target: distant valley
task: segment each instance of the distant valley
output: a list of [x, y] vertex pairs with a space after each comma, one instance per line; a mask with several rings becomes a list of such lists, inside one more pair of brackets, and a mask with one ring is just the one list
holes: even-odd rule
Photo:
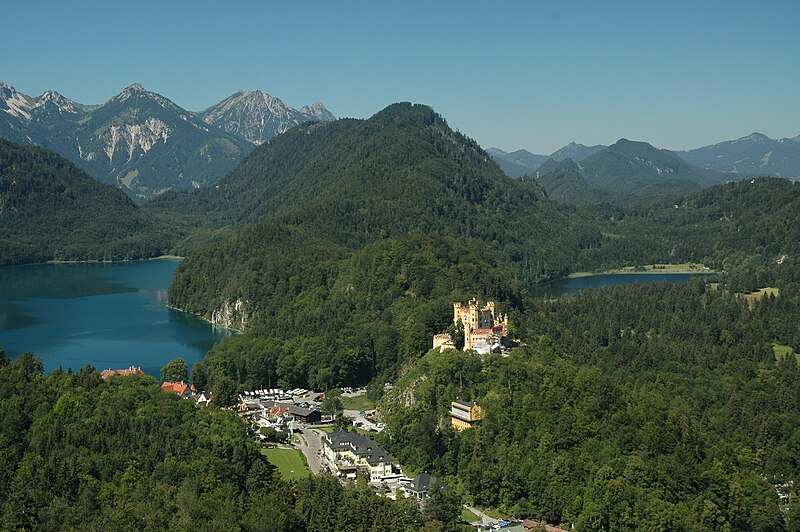
[[170, 100], [137, 84], [133, 84], [101, 105], [84, 105], [69, 99], [54, 91], [48, 91], [36, 98], [26, 95], [0, 81], [0, 137], [16, 142], [41, 145], [65, 157], [99, 181], [116, 185], [133, 198], [143, 200], [167, 190], [185, 190], [197, 188], [217, 180], [233, 168], [257, 145], [302, 122], [333, 120], [334, 116], [319, 102], [296, 110], [260, 91], [238, 93], [200, 113], [185, 110]]

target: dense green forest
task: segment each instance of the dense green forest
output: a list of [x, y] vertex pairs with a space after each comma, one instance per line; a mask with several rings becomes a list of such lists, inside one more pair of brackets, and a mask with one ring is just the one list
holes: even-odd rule
[[307, 229], [351, 250], [388, 236], [416, 233], [481, 239], [510, 260], [526, 277], [547, 278], [562, 276], [571, 271], [580, 250], [598, 244], [602, 234], [588, 221], [546, 199], [543, 189], [534, 182], [521, 182], [507, 177], [476, 142], [449, 128], [445, 120], [427, 106], [404, 103], [391, 105], [367, 120], [342, 120], [298, 126], [253, 151], [236, 169], [211, 187], [189, 194], [170, 193], [151, 203], [148, 210], [173, 217], [181, 224], [194, 224], [199, 227], [233, 227], [270, 220]]
[[338, 385], [366, 383], [377, 375], [392, 380], [402, 363], [416, 358], [430, 347], [432, 335], [443, 331], [451, 321], [453, 300], [465, 299], [476, 290], [498, 299], [511, 309], [519, 306], [523, 287], [508, 265], [499, 260], [489, 247], [477, 240], [415, 235], [391, 237], [368, 245], [355, 252], [331, 244], [302, 229], [267, 223], [243, 230], [235, 237], [184, 262], [177, 271], [169, 294], [170, 304], [211, 317], [212, 313], [206, 310], [209, 299], [215, 301], [212, 310], [225, 311], [227, 301], [242, 301], [242, 312], [231, 311], [233, 326], [244, 326], [247, 334], [233, 336], [214, 347], [201, 364], [196, 364], [191, 377], [197, 386], [208, 386], [215, 392], [229, 388], [229, 379], [248, 389], [274, 383], [287, 387], [306, 386], [325, 389]]
[[115, 377], [105, 383], [95, 369], [88, 367], [76, 373], [56, 371], [44, 376], [41, 362], [30, 352], [8, 362], [0, 351], [0, 455], [4, 463], [0, 471], [0, 525], [3, 530], [189, 530], [248, 531], [301, 530], [382, 531], [441, 530], [455, 523], [441, 520], [451, 514], [434, 506], [421, 513], [413, 499], [395, 501], [377, 496], [364, 482], [345, 487], [331, 476], [313, 477], [293, 483], [282, 480], [258, 449], [235, 414], [212, 407], [205, 410], [162, 390], [152, 377]]
[[99, 183], [59, 156], [42, 148], [16, 144], [0, 139], [0, 264], [12, 264], [58, 260], [119, 260], [152, 257], [168, 251], [170, 239], [160, 225], [155, 223], [115, 187]]
[[[776, 361], [772, 342], [799, 344], [796, 318], [800, 312], [800, 288], [797, 264], [790, 265], [781, 280], [782, 296], [763, 300], [752, 307], [726, 290], [696, 281], [683, 285], [653, 284], [625, 286], [586, 292], [551, 302], [533, 302], [519, 330], [527, 344], [506, 358], [451, 351], [433, 351], [409, 366], [379, 407], [389, 424], [381, 440], [407, 467], [436, 472], [458, 487], [468, 500], [518, 515], [529, 515], [587, 530], [800, 530], [800, 506], [795, 502], [782, 513], [773, 483], [800, 481], [800, 373], [794, 355]], [[476, 429], [455, 433], [448, 425], [449, 402], [458, 397], [479, 402], [487, 415]]]
[[728, 273], [737, 291], [750, 291], [773, 283], [772, 266], [786, 258], [800, 256], [800, 183], [774, 178], [760, 178], [717, 186], [687, 196], [661, 199], [652, 202], [623, 205], [604, 204], [585, 209], [586, 216], [593, 217], [601, 224], [608, 237], [602, 244], [583, 251], [581, 266], [588, 270], [604, 270], [626, 264], [679, 263], [688, 262], [700, 263]]

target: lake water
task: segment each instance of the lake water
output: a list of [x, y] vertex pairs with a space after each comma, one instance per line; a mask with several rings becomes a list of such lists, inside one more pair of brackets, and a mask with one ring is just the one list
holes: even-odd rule
[[156, 260], [121, 263], [49, 264], [0, 268], [0, 344], [12, 358], [26, 351], [31, 351], [41, 358], [47, 371], [60, 367], [77, 370], [89, 364], [101, 369], [140, 366], [145, 372], [158, 377], [162, 366], [174, 358], [181, 357], [189, 364], [201, 360], [212, 345], [229, 333], [191, 315], [166, 308], [167, 290], [179, 261]]
[[560, 279], [536, 285], [532, 292], [534, 296], [548, 299], [567, 294], [572, 294], [586, 288], [596, 288], [635, 283], [662, 282], [678, 283], [687, 281], [691, 278], [712, 275], [705, 273], [627, 273], [625, 274], [600, 274], [582, 277]]

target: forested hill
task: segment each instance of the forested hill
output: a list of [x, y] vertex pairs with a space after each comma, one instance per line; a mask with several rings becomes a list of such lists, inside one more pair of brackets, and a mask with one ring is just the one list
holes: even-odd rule
[[221, 393], [240, 384], [251, 387], [270, 382], [323, 389], [348, 383], [365, 383], [379, 375], [385, 380], [394, 378], [401, 364], [417, 358], [430, 347], [431, 338], [452, 323], [452, 300], [466, 299], [477, 292], [496, 299], [513, 312], [519, 310], [524, 289], [509, 265], [484, 243], [473, 239], [414, 235], [396, 236], [371, 243], [356, 252], [331, 243], [305, 229], [268, 222], [239, 231], [234, 237], [186, 259], [177, 269], [169, 294], [169, 304], [246, 331], [218, 345], [192, 370], [194, 384]]
[[[366, 120], [348, 120], [299, 126], [256, 149], [242, 164], [211, 188], [191, 194], [170, 194], [154, 206], [198, 216], [197, 223], [241, 224], [273, 219], [318, 231], [338, 243], [352, 248], [391, 234], [432, 233], [479, 238], [526, 264], [534, 276], [550, 276], [565, 273], [575, 256], [563, 251], [595, 243], [600, 234], [576, 223], [574, 218], [545, 198], [542, 188], [532, 182], [522, 183], [508, 178], [474, 141], [450, 129], [442, 117], [426, 106], [403, 103], [390, 106]], [[562, 236], [562, 246], [551, 246], [549, 236], [558, 231]]]
[[0, 140], [0, 264], [11, 264], [57, 260], [114, 260], [153, 257], [168, 250], [167, 238], [156, 224], [138, 209], [126, 195], [114, 187], [97, 182], [63, 158], [45, 149]]
[[584, 251], [582, 257], [588, 267], [601, 270], [616, 267], [625, 262], [641, 265], [670, 262], [694, 262], [725, 270], [738, 279], [739, 288], [745, 291], [766, 286], [771, 265], [800, 257], [800, 183], [778, 178], [758, 178], [714, 187], [685, 196], [632, 205], [625, 208], [603, 205], [595, 207], [592, 214], [603, 226], [609, 237], [602, 245]]

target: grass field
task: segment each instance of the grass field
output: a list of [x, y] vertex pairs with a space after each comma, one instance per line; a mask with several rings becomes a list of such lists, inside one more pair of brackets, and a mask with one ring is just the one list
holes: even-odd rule
[[682, 263], [680, 264], [653, 264], [643, 265], [643, 269], [637, 271], [634, 266], [630, 266], [603, 272], [576, 272], [569, 275], [568, 278], [573, 278], [591, 276], [602, 274], [619, 274], [644, 273], [663, 274], [667, 273], [671, 274], [684, 273], [715, 273], [715, 270], [707, 269], [703, 264], [693, 263]]
[[477, 522], [480, 518], [474, 513], [467, 509], [462, 507], [461, 516], [461, 520], [467, 523]]
[[375, 402], [367, 398], [366, 394], [362, 394], [358, 396], [352, 397], [341, 396], [341, 399], [344, 409], [348, 410], [365, 411], [373, 410], [376, 406]]
[[752, 308], [753, 303], [756, 301], [772, 295], [776, 297], [780, 296], [780, 292], [778, 288], [766, 287], [750, 293], [736, 293], [736, 296], [740, 298], [745, 299]]
[[799, 363], [800, 361], [800, 354], [794, 352], [793, 348], [791, 346], [779, 344], [773, 344], [773, 349], [775, 356], [776, 362], [781, 360], [787, 356], [793, 354], [796, 358]]
[[269, 462], [277, 467], [281, 475], [286, 479], [294, 479], [303, 478], [310, 475], [310, 471], [303, 456], [301, 451], [297, 449], [268, 448], [260, 450], [267, 458]]

